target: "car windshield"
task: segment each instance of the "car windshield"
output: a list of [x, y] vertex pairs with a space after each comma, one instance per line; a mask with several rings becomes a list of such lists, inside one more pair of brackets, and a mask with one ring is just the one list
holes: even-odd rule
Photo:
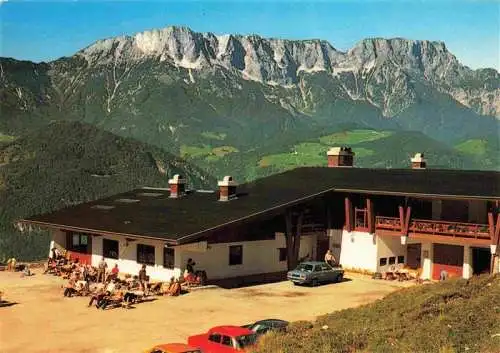
[[257, 339], [257, 335], [253, 334], [248, 334], [250, 335], [244, 335], [236, 337], [236, 341], [240, 349], [241, 348], [245, 348], [256, 344]]
[[299, 264], [296, 269], [296, 270], [300, 271], [304, 271], [309, 272], [313, 270], [313, 266], [310, 264]]

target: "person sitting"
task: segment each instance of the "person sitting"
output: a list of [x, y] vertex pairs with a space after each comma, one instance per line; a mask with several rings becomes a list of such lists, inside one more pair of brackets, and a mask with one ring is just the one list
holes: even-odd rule
[[76, 283], [75, 277], [74, 279], [73, 277], [69, 279], [65, 287], [64, 293], [64, 297], [72, 297], [73, 294], [76, 294], [77, 291], [75, 287]]
[[197, 278], [194, 272], [194, 267], [196, 264], [190, 257], [187, 262], [186, 267], [184, 274], [184, 278], [185, 282], [189, 285], [198, 283], [197, 282]]
[[30, 266], [29, 264], [26, 264], [23, 271], [22, 276], [22, 277], [34, 275], [31, 273]]
[[119, 272], [118, 264], [115, 264], [108, 275], [108, 279], [113, 280], [118, 278]]
[[335, 257], [330, 249], [328, 249], [325, 255], [324, 259], [326, 263], [333, 267], [336, 265], [336, 261]]
[[62, 256], [59, 250], [55, 247], [54, 246], [51, 250], [51, 258], [56, 261], [62, 258]]
[[98, 303], [97, 308], [104, 310], [111, 304], [118, 305], [122, 303], [124, 299], [124, 296], [125, 292], [121, 289], [116, 288], [118, 289], [114, 289], [112, 293], [106, 296]]
[[[109, 281], [106, 286], [104, 290], [104, 293], [101, 294], [96, 296], [96, 308], [100, 309], [104, 302], [105, 303], [108, 298], [112, 296], [115, 292], [116, 286], [114, 282], [115, 281]], [[89, 306], [91, 306], [93, 301], [91, 298], [91, 302], [89, 304]]]
[[169, 296], [179, 296], [181, 293], [181, 286], [179, 282], [179, 280], [174, 280], [172, 277], [171, 282], [165, 294]]
[[106, 295], [106, 288], [105, 284], [101, 283], [97, 283], [95, 286], [95, 288], [93, 290], [93, 294], [88, 304], [88, 307], [92, 306], [93, 303], [96, 302], [96, 304], [100, 302]]

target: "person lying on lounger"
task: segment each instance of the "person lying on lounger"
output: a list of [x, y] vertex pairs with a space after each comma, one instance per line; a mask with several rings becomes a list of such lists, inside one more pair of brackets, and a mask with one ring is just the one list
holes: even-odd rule
[[179, 280], [174, 280], [168, 288], [165, 294], [169, 296], [179, 296], [181, 293], [181, 286], [179, 282]]
[[122, 290], [115, 290], [113, 294], [109, 295], [107, 295], [98, 302], [97, 307], [103, 310], [105, 310], [108, 306], [112, 305], [117, 306], [115, 305], [120, 305], [123, 301], [125, 292]]

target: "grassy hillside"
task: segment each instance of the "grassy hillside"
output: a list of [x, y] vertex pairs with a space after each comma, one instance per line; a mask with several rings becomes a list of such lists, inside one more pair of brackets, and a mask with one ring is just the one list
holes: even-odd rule
[[168, 178], [177, 173], [184, 175], [192, 187], [214, 187], [216, 180], [204, 172], [181, 159], [154, 147], [102, 131], [92, 126], [79, 123], [58, 122], [19, 138], [0, 147], [0, 232], [0, 260], [8, 256], [15, 256], [25, 259], [33, 259], [46, 254], [46, 238], [18, 234], [12, 227], [12, 221], [27, 216], [46, 212], [142, 186], [168, 186]]
[[341, 353], [355, 352], [364, 353], [449, 353], [470, 352], [493, 353], [500, 352], [500, 306], [497, 301], [500, 296], [500, 275], [479, 277], [468, 280], [458, 279], [436, 284], [419, 286], [399, 291], [371, 304], [358, 308], [345, 310], [320, 317], [314, 323], [302, 322], [293, 323], [286, 334], [270, 335], [264, 338], [256, 353]]
[[205, 145], [198, 148], [184, 149], [184, 155], [188, 160], [213, 173], [234, 175], [240, 181], [249, 180], [302, 166], [325, 166], [327, 162], [326, 152], [331, 146], [350, 145], [356, 153], [355, 160], [355, 165], [359, 167], [392, 168], [409, 168], [410, 158], [417, 152], [424, 152], [427, 159], [429, 167], [436, 168], [469, 169], [495, 169], [494, 164], [487, 165], [484, 160], [475, 159], [472, 155], [468, 154], [432, 139], [418, 132], [409, 132], [389, 130], [378, 130], [348, 127], [336, 132], [330, 133], [326, 130], [322, 133], [316, 132], [319, 137], [306, 139], [290, 136], [285, 140], [274, 140], [272, 145], [259, 146], [253, 150], [241, 151], [227, 150], [231, 152], [213, 159], [215, 148], [210, 145]]
[[490, 169], [500, 169], [500, 156], [499, 152], [500, 146], [500, 138], [498, 133], [495, 133], [489, 136], [483, 136], [482, 138], [470, 139], [465, 140], [455, 145], [455, 149], [463, 154], [468, 156], [484, 167]]

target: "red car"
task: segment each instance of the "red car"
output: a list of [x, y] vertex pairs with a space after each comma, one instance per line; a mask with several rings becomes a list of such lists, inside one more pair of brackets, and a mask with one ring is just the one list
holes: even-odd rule
[[192, 346], [199, 347], [206, 353], [239, 353], [247, 351], [257, 343], [257, 335], [250, 329], [237, 326], [219, 326], [211, 328], [207, 333], [188, 337], [188, 344]]

